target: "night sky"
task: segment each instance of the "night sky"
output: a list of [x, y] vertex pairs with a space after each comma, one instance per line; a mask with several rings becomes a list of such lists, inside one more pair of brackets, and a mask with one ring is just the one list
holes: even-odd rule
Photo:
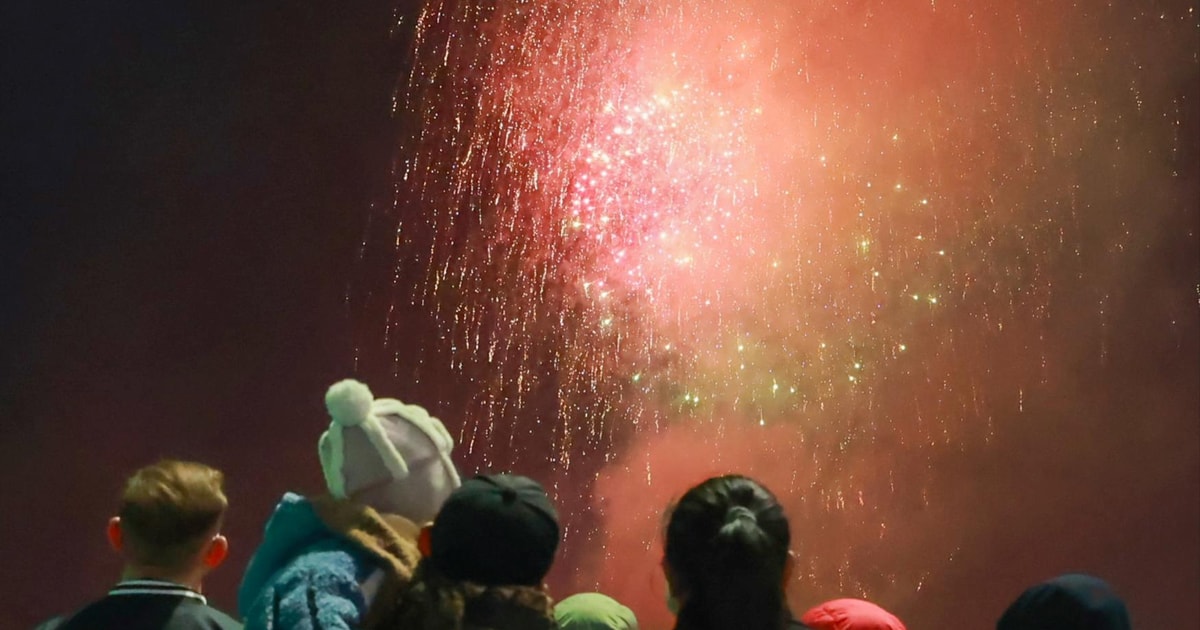
[[225, 470], [232, 509], [227, 529], [234, 548], [228, 565], [208, 586], [216, 603], [230, 610], [237, 581], [274, 502], [285, 488], [314, 491], [322, 487], [314, 442], [324, 423], [321, 399], [326, 385], [351, 373], [349, 314], [342, 304], [373, 187], [386, 186], [390, 155], [388, 103], [397, 63], [388, 33], [393, 8], [385, 3], [303, 10], [267, 5], [134, 3], [115, 7], [37, 4], [5, 6], [5, 177], [0, 276], [3, 280], [0, 412], [4, 420], [4, 473], [12, 482], [5, 495], [4, 583], [10, 590], [0, 627], [27, 627], [40, 618], [75, 607], [108, 588], [120, 566], [104, 544], [103, 526], [126, 475], [162, 455], [201, 459]]
[[457, 435], [462, 470], [515, 469], [541, 478], [560, 502], [567, 539], [550, 581], [556, 595], [599, 587], [632, 605], [649, 628], [664, 622], [656, 540], [662, 506], [704, 475], [738, 469], [765, 480], [788, 508], [801, 569], [789, 597], [798, 609], [838, 595], [871, 597], [916, 627], [987, 627], [1024, 586], [1070, 569], [1100, 573], [1128, 598], [1137, 628], [1200, 625], [1200, 25], [1193, 2], [1164, 1], [1137, 7], [985, 2], [682, 3], [665, 1], [477, 4], [434, 0], [421, 7], [378, 2], [310, 9], [138, 3], [108, 8], [45, 5], [3, 8], [4, 178], [0, 219], [0, 389], [6, 602], [0, 627], [23, 627], [80, 605], [109, 586], [120, 568], [101, 534], [124, 476], [160, 455], [200, 459], [227, 471], [233, 556], [206, 586], [215, 604], [232, 610], [239, 575], [280, 492], [321, 490], [315, 442], [326, 421], [320, 396], [331, 381], [354, 374], [383, 394], [428, 406]]

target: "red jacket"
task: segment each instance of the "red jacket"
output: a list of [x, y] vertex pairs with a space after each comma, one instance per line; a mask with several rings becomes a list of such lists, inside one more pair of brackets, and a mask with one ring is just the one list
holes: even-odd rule
[[827, 602], [811, 609], [803, 615], [802, 622], [816, 630], [907, 630], [897, 617], [875, 604], [860, 599], [839, 599]]

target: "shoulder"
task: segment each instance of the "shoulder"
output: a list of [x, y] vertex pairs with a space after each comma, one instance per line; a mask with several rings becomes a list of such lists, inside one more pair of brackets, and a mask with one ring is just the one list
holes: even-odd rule
[[170, 621], [163, 627], [168, 630], [178, 629], [183, 630], [241, 630], [243, 625], [225, 612], [204, 603], [189, 600], [181, 603], [176, 607]]
[[248, 566], [238, 593], [239, 610], [243, 616], [248, 615], [251, 609], [262, 604], [259, 600], [265, 592], [284, 592], [298, 588], [308, 588], [316, 584], [326, 584], [344, 582], [357, 582], [369, 574], [373, 568], [370, 557], [366, 552], [356, 548], [348, 542], [329, 534], [289, 553], [279, 553], [270, 558], [257, 555]]
[[289, 492], [282, 496], [268, 520], [264, 529], [264, 537], [281, 537], [288, 538], [309, 533], [321, 529], [320, 521], [316, 514], [312, 500], [303, 496]]
[[120, 614], [120, 602], [111, 597], [102, 597], [71, 613], [49, 620], [38, 626], [35, 630], [69, 630], [94, 626], [97, 622], [112, 618]]
[[281, 608], [298, 610], [308, 607], [310, 598], [324, 598], [329, 597], [351, 600], [355, 609], [364, 605], [360, 582], [374, 569], [363, 564], [365, 560], [344, 549], [326, 549], [322, 550], [311, 550], [296, 557], [286, 565], [258, 590], [253, 598], [241, 611], [247, 620], [271, 617]]
[[43, 622], [33, 628], [36, 630], [56, 630], [62, 627], [68, 619], [66, 616], [58, 616]]
[[35, 630], [67, 630], [115, 627], [123, 627], [133, 619], [158, 618], [163, 629], [210, 630], [242, 630], [242, 625], [226, 613], [191, 598], [126, 596], [122, 597], [107, 597], [97, 601], [68, 617], [55, 618], [39, 626]]
[[193, 608], [204, 610], [197, 610], [195, 617], [204, 621], [206, 629], [217, 630], [242, 630], [243, 624], [234, 619], [233, 617], [218, 609], [207, 605], [200, 605]]
[[283, 568], [279, 575], [279, 580], [283, 581], [299, 577], [332, 576], [356, 581], [364, 577], [374, 569], [371, 556], [365, 552], [344, 541], [331, 539], [312, 547], [299, 554]]

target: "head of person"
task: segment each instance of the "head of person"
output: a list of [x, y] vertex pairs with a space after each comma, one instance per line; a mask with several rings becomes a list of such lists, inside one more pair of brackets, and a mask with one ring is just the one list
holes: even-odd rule
[[779, 630], [788, 618], [784, 587], [792, 568], [789, 525], [782, 508], [772, 493], [753, 479], [739, 475], [727, 475], [709, 479], [692, 488], [670, 509], [665, 532], [663, 567], [666, 575], [672, 607], [677, 615], [677, 628], [690, 630], [738, 628], [745, 630]]
[[442, 575], [452, 580], [490, 586], [540, 586], [554, 560], [560, 536], [557, 513], [545, 490], [534, 480], [519, 475], [497, 474], [478, 476], [466, 482], [448, 498], [431, 526], [422, 531], [420, 544], [431, 565]]
[[326, 393], [326, 406], [331, 417], [331, 424], [319, 441], [319, 454], [328, 489], [334, 497], [351, 499], [382, 512], [402, 516], [419, 525], [432, 521], [444, 501], [460, 484], [458, 473], [450, 457], [453, 441], [443, 424], [420, 406], [405, 404], [395, 399], [375, 398], [367, 385], [348, 378], [332, 385]]
[[802, 616], [801, 621], [814, 630], [906, 630], [904, 624], [891, 613], [874, 603], [859, 599], [845, 598], [829, 601], [812, 608]]
[[128, 573], [135, 577], [155, 577], [188, 583], [198, 581], [203, 575], [223, 562], [228, 554], [228, 543], [220, 531], [228, 503], [223, 490], [223, 473], [201, 463], [172, 460], [164, 460], [135, 472], [126, 482], [120, 500], [118, 514], [110, 519], [107, 532], [110, 543], [126, 560]]
[[541, 485], [528, 478], [511, 474], [482, 475], [464, 482], [445, 502], [432, 524], [422, 529], [419, 544], [423, 557], [407, 590], [399, 598], [396, 613], [385, 627], [433, 630], [554, 630], [555, 623], [552, 603], [541, 585], [553, 562], [560, 535], [556, 510]]
[[1131, 622], [1124, 602], [1105, 581], [1093, 576], [1084, 574], [1066, 574], [1034, 586], [1023, 592], [1004, 613], [997, 623], [997, 630], [1131, 630]]
[[632, 610], [608, 596], [598, 593], [579, 593], [562, 600], [554, 607], [554, 614], [560, 630], [638, 630], [638, 622]]

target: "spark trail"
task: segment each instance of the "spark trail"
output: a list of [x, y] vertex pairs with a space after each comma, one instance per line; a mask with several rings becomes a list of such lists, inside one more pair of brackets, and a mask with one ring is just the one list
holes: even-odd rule
[[[1104, 127], [1147, 108], [1137, 87], [1115, 97], [1088, 73], [1125, 71], [1120, 57], [1083, 58], [1047, 16], [1061, 10], [1102, 31], [1101, 17], [1073, 7], [1016, 8], [1007, 3], [844, 3], [623, 1], [470, 3], [432, 0], [415, 23], [414, 64], [397, 94], [396, 109], [419, 120], [398, 151], [392, 248], [395, 264], [382, 345], [396, 352], [392, 372], [415, 381], [450, 379], [464, 402], [442, 392], [442, 404], [461, 412], [460, 447], [477, 467], [535, 469], [551, 481], [567, 507], [567, 552], [605, 545], [593, 518], [607, 519], [604, 506], [574, 501], [599, 475], [630, 475], [652, 488], [656, 473], [649, 461], [632, 461], [630, 444], [676, 428], [711, 428], [709, 448], [742, 431], [773, 428], [756, 456], [802, 458], [774, 488], [795, 507], [867, 537], [882, 536], [897, 519], [928, 507], [938, 454], [977, 451], [995, 438], [998, 418], [1020, 413], [1029, 397], [1060, 380], [1067, 343], [1050, 338], [1048, 321], [1062, 302], [1078, 303], [1081, 326], [1104, 329], [1106, 296], [1121, 264], [1118, 256], [1092, 252], [1086, 237], [1101, 233], [1110, 247], [1125, 247], [1135, 237], [1110, 213], [1096, 214], [1097, 192], [1080, 191], [1081, 161]], [[824, 554], [812, 553], [808, 579], [860, 593], [891, 586], [914, 590], [958, 543], [946, 539], [929, 559], [873, 572], [856, 563], [850, 536]], [[1195, 26], [1191, 10], [1172, 14], [1173, 34]], [[428, 318], [427, 334], [413, 338], [413, 312]], [[1168, 112], [1180, 102], [1157, 98], [1151, 106]], [[1104, 346], [1088, 350], [1103, 362]]]

